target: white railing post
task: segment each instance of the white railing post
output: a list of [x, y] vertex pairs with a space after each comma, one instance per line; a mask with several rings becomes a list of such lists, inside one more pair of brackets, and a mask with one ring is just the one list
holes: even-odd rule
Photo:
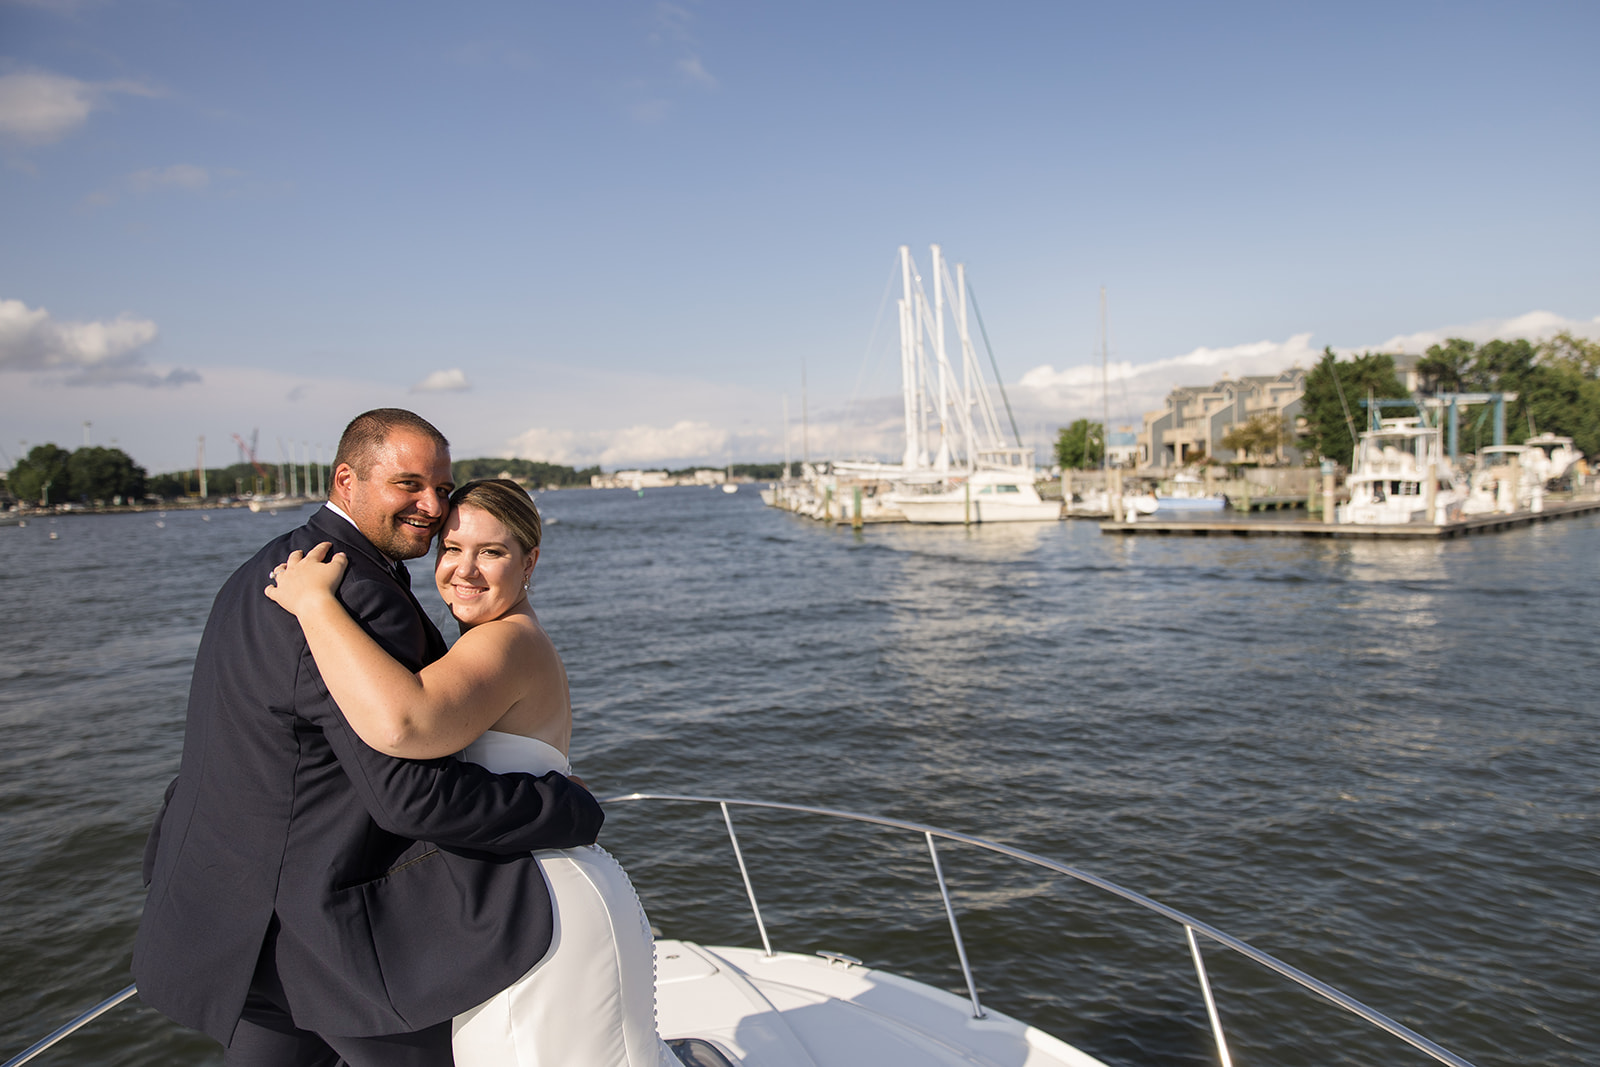
[[1221, 1067], [1231, 1067], [1231, 1059], [1203, 960], [1193, 927], [1185, 924], [1184, 928], [1217, 1048]]
[[763, 943], [765, 956], [770, 957], [774, 955], [753, 889], [753, 887], [731, 819], [727, 803], [721, 801], [720, 806], [743, 880], [749, 902]]
[[967, 986], [973, 1009], [973, 1017], [977, 1019], [985, 1018], [986, 1014], [981, 1005], [951, 900], [944, 877], [933, 834], [925, 831], [926, 839], [944, 906], [951, 929], [960, 964]]

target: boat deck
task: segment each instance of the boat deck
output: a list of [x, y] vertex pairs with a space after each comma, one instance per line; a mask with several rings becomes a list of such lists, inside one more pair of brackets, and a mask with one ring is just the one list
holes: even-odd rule
[[1104, 1067], [1102, 1062], [1033, 1027], [992, 1009], [976, 1020], [968, 1000], [852, 961], [780, 952], [770, 956], [753, 948], [709, 948], [685, 941], [661, 940], [656, 943], [658, 1023], [663, 1039], [697, 1038], [715, 1045], [728, 1061], [741, 1067], [877, 1067], [888, 1064], [917, 1064], [929, 1067]]

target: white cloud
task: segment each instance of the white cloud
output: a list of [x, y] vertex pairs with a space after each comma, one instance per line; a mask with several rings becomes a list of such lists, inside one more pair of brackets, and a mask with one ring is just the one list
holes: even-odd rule
[[676, 64], [679, 72], [689, 80], [708, 88], [715, 88], [719, 85], [717, 79], [706, 70], [699, 56], [691, 56], [679, 60]]
[[608, 469], [642, 466], [676, 466], [699, 462], [718, 462], [725, 456], [732, 440], [730, 432], [703, 421], [681, 420], [667, 427], [639, 424], [615, 430], [579, 431], [543, 428], [532, 428], [518, 435], [509, 443], [513, 457], [577, 466], [599, 465]]
[[13, 73], [0, 76], [0, 133], [27, 143], [48, 143], [61, 138], [88, 119], [96, 92], [91, 84], [72, 78], [45, 73]]
[[158, 95], [155, 91], [134, 82], [93, 83], [44, 71], [20, 71], [0, 75], [0, 135], [27, 144], [45, 144], [57, 141], [81, 126], [110, 93], [124, 93], [145, 96]]
[[58, 372], [65, 376], [54, 380], [67, 385], [105, 385], [178, 386], [200, 381], [198, 373], [177, 367], [163, 374], [149, 368], [141, 351], [154, 341], [158, 332], [155, 322], [124, 316], [106, 322], [67, 322], [55, 320], [45, 308], [31, 308], [18, 300], [0, 300], [0, 371]]
[[1517, 340], [1542, 341], [1564, 331], [1579, 336], [1600, 338], [1600, 316], [1593, 320], [1572, 320], [1548, 311], [1533, 311], [1513, 318], [1483, 320], [1470, 324], [1395, 336], [1379, 345], [1371, 346], [1372, 350], [1393, 353], [1421, 354], [1429, 347], [1451, 338], [1459, 338], [1479, 343], [1495, 340]]
[[1014, 400], [1033, 414], [1040, 409], [1072, 413], [1072, 417], [1100, 414], [1103, 392], [1108, 394], [1113, 424], [1131, 420], [1144, 411], [1161, 407], [1168, 392], [1177, 385], [1209, 384], [1222, 377], [1276, 373], [1295, 365], [1309, 367], [1321, 356], [1321, 350], [1311, 345], [1311, 333], [1303, 333], [1281, 342], [1266, 340], [1216, 348], [1202, 346], [1185, 354], [1140, 364], [1123, 361], [1107, 364], [1104, 388], [1100, 365], [1088, 364], [1057, 370], [1050, 364], [1034, 368], [1021, 377]]
[[434, 371], [420, 382], [412, 386], [410, 391], [414, 393], [437, 392], [459, 392], [468, 391], [471, 387], [463, 370], [459, 368]]
[[191, 164], [175, 164], [166, 167], [150, 168], [127, 175], [111, 188], [91, 193], [86, 199], [91, 206], [101, 207], [114, 203], [124, 191], [140, 195], [151, 194], [167, 190], [179, 190], [192, 193], [202, 193], [208, 191], [216, 180], [238, 177], [240, 172], [229, 169], [211, 169]]
[[0, 370], [37, 370], [64, 367], [86, 367], [118, 361], [154, 340], [158, 330], [153, 322], [122, 317], [109, 323], [99, 322], [80, 323], [55, 321], [45, 308], [30, 309], [22, 300], [0, 300]]
[[[1182, 355], [1136, 364], [1124, 361], [1109, 364], [1106, 376], [1113, 424], [1137, 422], [1143, 412], [1161, 408], [1170, 389], [1183, 385], [1208, 385], [1225, 376], [1273, 374], [1297, 365], [1308, 368], [1322, 357], [1323, 346], [1312, 344], [1312, 335], [1306, 332], [1281, 341], [1266, 340], [1216, 348], [1202, 346]], [[1550, 312], [1536, 311], [1518, 316], [1445, 327], [1392, 337], [1380, 343], [1332, 347], [1341, 357], [1369, 350], [1397, 354], [1421, 354], [1431, 345], [1455, 336], [1480, 343], [1496, 339], [1543, 340], [1565, 330], [1581, 336], [1600, 337], [1600, 320], [1570, 320]], [[1030, 419], [1047, 418], [1061, 421], [1082, 416], [1098, 417], [1102, 409], [1101, 368], [1096, 364], [1083, 364], [1059, 370], [1050, 365], [1037, 366], [1022, 376], [1011, 399]]]

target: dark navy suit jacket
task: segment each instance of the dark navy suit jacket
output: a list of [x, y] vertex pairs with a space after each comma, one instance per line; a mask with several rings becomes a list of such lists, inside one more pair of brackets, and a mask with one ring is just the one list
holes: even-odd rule
[[331, 540], [351, 561], [337, 594], [349, 612], [395, 658], [414, 670], [444, 654], [445, 642], [380, 553], [344, 519], [323, 508], [305, 525], [271, 542], [231, 577], [216, 598], [198, 651], [189, 700], [182, 763], [149, 839], [144, 874], [149, 890], [132, 966], [142, 999], [170, 1017], [229, 1045], [259, 959], [277, 969], [296, 1026], [328, 1035], [371, 1036], [415, 1031], [450, 1018], [507, 986], [545, 955], [553, 924], [546, 883], [530, 851], [593, 843], [604, 817], [591, 795], [561, 775], [496, 774], [452, 758], [418, 761], [390, 758], [370, 748], [349, 728], [320, 677], [296, 619], [263, 595], [272, 569], [293, 551]]

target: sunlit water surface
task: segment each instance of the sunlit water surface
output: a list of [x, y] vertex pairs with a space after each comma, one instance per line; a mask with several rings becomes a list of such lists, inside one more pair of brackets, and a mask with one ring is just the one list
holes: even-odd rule
[[[1093, 523], [833, 531], [762, 508], [750, 487], [732, 496], [705, 489], [549, 492], [539, 500], [550, 524], [535, 579], [535, 605], [565, 658], [573, 687], [576, 766], [598, 792], [666, 791], [781, 800], [896, 816], [1007, 842], [1110, 878], [1205, 920], [1329, 982], [1479, 1064], [1592, 1064], [1600, 1044], [1600, 873], [1597, 869], [1600, 757], [1592, 700], [1600, 610], [1600, 520], [1585, 518], [1439, 544], [1102, 537]], [[137, 868], [145, 834], [179, 758], [188, 675], [212, 596], [231, 570], [263, 542], [306, 517], [233, 511], [48, 518], [0, 531], [0, 840], [0, 1055], [8, 1055], [123, 984], [142, 898]], [[1215, 1062], [1182, 930], [1096, 891], [967, 847], [942, 851], [982, 998], [1118, 1065]], [[776, 948], [840, 950], [955, 991], [963, 988], [922, 840], [787, 816], [739, 815], [740, 834]], [[614, 804], [604, 840], [632, 871], [653, 922], [667, 934], [715, 944], [758, 944], [716, 809]], [[1424, 1063], [1422, 1056], [1214, 945], [1206, 955], [1237, 1062], [1263, 1064]], [[39, 1062], [61, 1064], [219, 1063], [218, 1047], [129, 1004]]]

